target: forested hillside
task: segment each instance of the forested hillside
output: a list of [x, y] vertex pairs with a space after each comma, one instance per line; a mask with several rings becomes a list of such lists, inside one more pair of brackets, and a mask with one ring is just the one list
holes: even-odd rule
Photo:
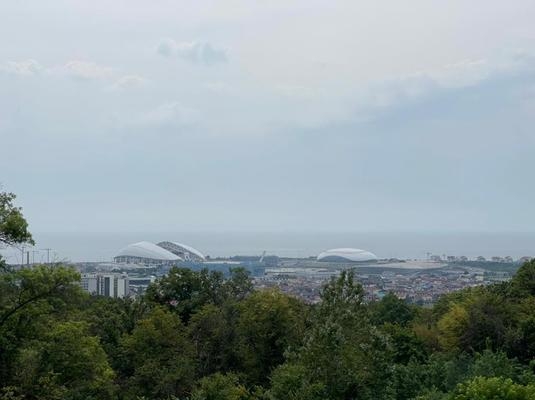
[[522, 266], [513, 280], [505, 284], [461, 291], [442, 298], [431, 310], [409, 305], [390, 294], [374, 304], [363, 304], [361, 288], [350, 270], [324, 286], [321, 304], [310, 306], [276, 291], [254, 291], [246, 272], [237, 269], [227, 281], [218, 273], [175, 269], [151, 286], [144, 297], [135, 300], [92, 297], [80, 290], [77, 271], [61, 266], [43, 266], [15, 271], [3, 265], [0, 284], [0, 376], [2, 399], [397, 399], [535, 399], [534, 355], [535, 350], [535, 265], [533, 261]]

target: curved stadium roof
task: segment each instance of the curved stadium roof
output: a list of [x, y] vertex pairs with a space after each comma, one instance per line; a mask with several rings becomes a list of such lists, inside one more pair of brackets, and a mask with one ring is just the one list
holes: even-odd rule
[[348, 262], [372, 262], [378, 259], [376, 255], [368, 251], [359, 249], [349, 248], [338, 248], [336, 249], [332, 249], [325, 251], [318, 255], [317, 260], [320, 261]]
[[182, 260], [182, 258], [161, 247], [149, 242], [144, 241], [132, 244], [127, 246], [120, 250], [116, 257], [132, 257], [165, 261], [177, 261]]
[[176, 254], [175, 251], [184, 253], [190, 253], [196, 256], [201, 260], [205, 260], [205, 257], [201, 252], [194, 248], [188, 245], [176, 242], [164, 241], [157, 244], [158, 246]]

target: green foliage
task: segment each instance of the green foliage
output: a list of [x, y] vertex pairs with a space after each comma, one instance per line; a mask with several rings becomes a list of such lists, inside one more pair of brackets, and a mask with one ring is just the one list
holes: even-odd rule
[[476, 354], [470, 370], [470, 376], [495, 377], [502, 377], [509, 378], [513, 380], [531, 380], [528, 376], [531, 371], [526, 370], [515, 360], [509, 359], [505, 353], [501, 351], [495, 352], [487, 349], [481, 353]]
[[448, 399], [448, 395], [439, 391], [435, 389], [429, 389], [431, 390], [426, 390], [425, 392], [418, 396], [413, 399], [417, 400], [446, 400]]
[[449, 311], [452, 305], [457, 304], [463, 304], [469, 301], [471, 298], [487, 291], [487, 289], [483, 287], [469, 287], [464, 289], [446, 294], [440, 297], [433, 307], [432, 312], [435, 323], [437, 321]]
[[[34, 268], [3, 272], [0, 275], [0, 330], [13, 318], [23, 311], [56, 300], [65, 301], [81, 292], [78, 283], [80, 279], [79, 274], [71, 268], [44, 266], [38, 266]], [[53, 307], [55, 304], [48, 304]]]
[[150, 301], [165, 306], [179, 315], [182, 321], [187, 322], [193, 313], [206, 304], [220, 304], [223, 300], [223, 276], [221, 273], [205, 270], [198, 272], [185, 268], [177, 268], [175, 267], [170, 270], [168, 275], [159, 279], [154, 284], [150, 285], [145, 296]]
[[79, 274], [72, 269], [63, 267], [38, 266], [34, 268], [0, 272], [0, 382], [9, 382], [13, 365], [24, 342], [30, 340], [40, 340], [48, 328], [52, 318], [67, 313], [72, 306], [72, 303], [76, 303], [82, 295], [81, 290], [78, 284]]
[[230, 268], [230, 276], [228, 280], [226, 280], [224, 285], [227, 293], [226, 295], [227, 299], [237, 300], [238, 301], [242, 300], [246, 297], [253, 292], [253, 284], [251, 280], [249, 271], [248, 271], [242, 267], [235, 268]]
[[249, 391], [241, 384], [240, 384], [237, 376], [233, 374], [226, 374], [216, 373], [200, 380], [198, 386], [192, 393], [191, 400], [248, 400], [253, 398]]
[[122, 335], [131, 333], [136, 325], [137, 321], [144, 317], [147, 312], [147, 304], [141, 300], [126, 299], [105, 297], [87, 297], [86, 301], [83, 305], [83, 312], [81, 316], [89, 325], [89, 329], [92, 334], [98, 336], [102, 346], [108, 355], [113, 365], [117, 364], [119, 357], [119, 346]]
[[16, 244], [25, 243], [34, 244], [31, 233], [28, 230], [28, 224], [22, 214], [22, 208], [13, 206], [13, 202], [16, 197], [13, 193], [0, 192], [0, 244], [12, 245]]
[[467, 327], [469, 315], [465, 305], [458, 304], [453, 304], [447, 313], [438, 321], [437, 325], [440, 332], [439, 340], [442, 347], [446, 350], [452, 351], [460, 347], [460, 339]]
[[347, 318], [352, 320], [355, 315], [363, 315], [363, 298], [364, 292], [362, 286], [355, 281], [354, 275], [354, 271], [351, 270], [347, 271], [342, 271], [338, 278], [332, 277], [329, 283], [324, 286], [321, 295], [321, 303], [318, 309], [318, 319], [325, 319], [334, 318], [338, 320], [343, 320]]
[[380, 300], [380, 301], [371, 305], [371, 319], [374, 324], [379, 325], [386, 323], [395, 324], [402, 326], [407, 326], [414, 318], [416, 313], [414, 307], [409, 305], [405, 301], [398, 298], [391, 291]]
[[421, 342], [428, 353], [438, 352], [441, 349], [439, 337], [439, 330], [437, 326], [435, 313], [433, 309], [424, 308], [419, 310], [415, 319], [411, 324], [410, 328], [416, 336]]
[[281, 293], [277, 290], [256, 291], [239, 304], [239, 318], [237, 322], [238, 346], [240, 363], [250, 383], [263, 383], [267, 382], [272, 369], [284, 361], [284, 354], [287, 349], [297, 347], [300, 343], [304, 329], [305, 306], [297, 300]]
[[131, 399], [141, 395], [156, 399], [164, 399], [173, 395], [182, 396], [189, 392], [193, 385], [194, 381], [195, 362], [193, 349], [187, 337], [186, 329], [178, 316], [161, 308], [156, 308], [145, 318], [138, 322], [131, 335], [125, 335], [121, 342], [121, 367], [119, 371], [122, 377], [126, 380], [124, 389]]
[[511, 288], [512, 292], [516, 297], [529, 296], [535, 296], [535, 258], [524, 263], [518, 270], [512, 280], [511, 284]]
[[480, 290], [465, 294], [461, 300], [450, 304], [448, 309], [442, 316], [437, 324], [440, 333], [439, 340], [443, 348], [448, 351], [458, 350], [467, 352], [480, 351], [490, 346], [495, 349], [502, 347], [505, 343], [508, 330], [512, 322], [511, 317], [511, 307], [501, 296], [486, 290]]
[[245, 298], [252, 288], [252, 284], [247, 272], [242, 269], [231, 270], [231, 276], [229, 280], [225, 280], [222, 273], [205, 269], [197, 272], [186, 268], [179, 268], [173, 267], [167, 275], [148, 287], [146, 295], [147, 300], [167, 307], [177, 313], [184, 323], [188, 323], [190, 316], [207, 304], [221, 305], [224, 301], [232, 299], [239, 300]]
[[532, 315], [532, 311], [535, 306], [533, 298], [527, 299], [526, 303], [531, 303], [525, 315], [519, 308], [517, 311], [520, 315], [518, 317], [518, 321], [515, 327], [509, 330], [506, 339], [506, 350], [512, 355], [526, 362], [528, 362], [535, 357], [535, 316]]
[[110, 399], [114, 397], [115, 388], [113, 383], [114, 373], [108, 363], [106, 355], [99, 343], [98, 338], [89, 335], [86, 324], [79, 322], [64, 322], [52, 325], [40, 340], [35, 340], [28, 343], [21, 350], [14, 366], [16, 372], [13, 378], [20, 393], [28, 398], [53, 399]]
[[459, 385], [450, 398], [452, 400], [531, 400], [535, 399], [535, 386], [531, 385], [525, 386], [513, 383], [511, 379], [500, 377], [489, 378], [481, 377], [477, 377], [472, 380]]
[[206, 305], [191, 317], [188, 327], [188, 333], [194, 347], [197, 363], [198, 375], [205, 376], [217, 372], [227, 372], [239, 368], [237, 327], [238, 319], [238, 306], [234, 303], [227, 303], [221, 307], [210, 304]]
[[422, 364], [414, 360], [410, 360], [407, 364], [395, 364], [393, 373], [392, 382], [393, 390], [397, 399], [412, 399], [426, 389], [426, 379], [428, 370], [424, 368]]
[[390, 346], [386, 337], [371, 325], [366, 308], [362, 302], [362, 287], [354, 281], [353, 271], [344, 271], [337, 279], [333, 279], [322, 290], [322, 300], [313, 317], [313, 325], [305, 337], [304, 345], [290, 358], [296, 366], [293, 371], [302, 371], [299, 386], [317, 391], [321, 389], [325, 393], [325, 397], [333, 400], [354, 398], [365, 399], [387, 398], [390, 394], [390, 380], [392, 372]]
[[427, 357], [427, 351], [424, 343], [410, 328], [399, 326], [401, 325], [387, 323], [382, 325], [380, 328], [381, 331], [389, 336], [392, 349], [392, 355], [394, 363], [406, 364], [411, 360], [424, 361]]
[[4, 386], [4, 387], [0, 389], [0, 400], [23, 400], [24, 396], [20, 394], [16, 393], [18, 392], [18, 388], [17, 387], [9, 386]]
[[502, 297], [488, 292], [485, 292], [473, 299], [468, 304], [468, 318], [465, 330], [460, 337], [460, 345], [462, 350], [467, 351], [480, 351], [490, 346], [494, 349], [500, 348], [504, 344], [507, 327], [509, 323], [510, 310]]
[[302, 365], [290, 363], [286, 363], [276, 368], [271, 377], [271, 387], [268, 393], [268, 398], [272, 400], [322, 400], [328, 398], [325, 384], [318, 382], [313, 382], [310, 378], [307, 368]]

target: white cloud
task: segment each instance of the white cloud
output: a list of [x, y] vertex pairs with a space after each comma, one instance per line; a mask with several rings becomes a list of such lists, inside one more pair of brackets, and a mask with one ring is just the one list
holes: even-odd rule
[[179, 58], [186, 60], [195, 64], [200, 64], [208, 66], [227, 62], [227, 58], [226, 51], [207, 42], [198, 42], [198, 41], [178, 43], [172, 39], [163, 39], [157, 47], [157, 52], [161, 55], [167, 57], [177, 56]]
[[[65, 64], [47, 67], [32, 59], [20, 61], [8, 61], [0, 64], [0, 73], [12, 74], [23, 76], [34, 76], [38, 75], [49, 76], [65, 76], [84, 81], [91, 80], [101, 80], [114, 79], [117, 75], [117, 70], [111, 67], [98, 64], [90, 61], [72, 60], [65, 63]], [[126, 89], [140, 87], [146, 84], [147, 80], [140, 76], [132, 74], [126, 74], [118, 77], [109, 89]]]
[[24, 76], [31, 76], [36, 75], [40, 73], [44, 70], [43, 66], [36, 61], [31, 59], [27, 60], [19, 61], [10, 61], [0, 64], [0, 72], [17, 75]]
[[125, 90], [137, 88], [142, 87], [147, 83], [146, 79], [136, 75], [126, 75], [119, 78], [111, 87], [111, 89], [116, 90]]
[[388, 79], [382, 82], [370, 85], [364, 98], [368, 107], [376, 107], [380, 108], [392, 106], [422, 99], [438, 91], [470, 87], [490, 78], [495, 72], [491, 64], [486, 60], [463, 60], [463, 61], [448, 65], [434, 71], [430, 71], [420, 72], [392, 79]]
[[185, 127], [195, 125], [200, 119], [200, 114], [198, 110], [184, 106], [177, 102], [171, 102], [160, 105], [160, 106], [141, 115], [135, 122], [139, 125], [143, 125], [161, 127]]
[[113, 76], [114, 70], [113, 68], [108, 67], [97, 64], [93, 62], [83, 61], [77, 60], [73, 60], [68, 62], [62, 66], [56, 69], [59, 73], [64, 74], [71, 77], [75, 79], [84, 80], [96, 80], [110, 78]]
[[505, 57], [491, 59], [473, 60], [465, 60], [447, 65], [440, 69], [427, 71], [388, 80], [370, 85], [364, 92], [360, 99], [359, 108], [364, 113], [374, 110], [387, 108], [426, 99], [439, 93], [454, 90], [473, 87], [492, 81], [508, 77], [516, 77], [532, 70], [535, 65], [535, 59], [527, 53], [518, 53]]

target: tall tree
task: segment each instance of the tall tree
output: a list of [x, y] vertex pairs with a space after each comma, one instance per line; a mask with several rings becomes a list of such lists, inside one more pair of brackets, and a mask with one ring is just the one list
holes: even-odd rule
[[[363, 303], [363, 288], [355, 281], [353, 271], [343, 271], [338, 278], [334, 278], [322, 290], [322, 300], [313, 316], [313, 325], [304, 339], [304, 344], [294, 355], [290, 354], [289, 364], [296, 366], [290, 369], [286, 364], [282, 368], [293, 373], [293, 379], [301, 377], [299, 386], [314, 393], [314, 397], [320, 395], [332, 400], [389, 398], [391, 390], [391, 379], [392, 373], [390, 345], [386, 336], [382, 334], [370, 323], [366, 308]], [[289, 375], [278, 369], [273, 377], [272, 388], [281, 386], [280, 378], [287, 380]]]
[[249, 378], [250, 383], [259, 384], [267, 382], [272, 369], [284, 362], [284, 352], [289, 348], [295, 348], [300, 345], [304, 329], [305, 307], [301, 302], [277, 290], [256, 291], [239, 304], [239, 317], [237, 328], [239, 346], [238, 350], [242, 368]]
[[14, 193], [0, 192], [0, 244], [11, 245], [23, 243], [34, 243], [32, 236], [28, 229], [28, 224], [22, 213], [22, 208], [16, 207], [13, 203], [16, 197]]
[[194, 382], [195, 372], [194, 353], [193, 348], [187, 336], [185, 328], [177, 315], [159, 307], [146, 317], [139, 321], [132, 334], [124, 337], [121, 344], [121, 361], [119, 369], [124, 386], [124, 390], [127, 394], [127, 398], [135, 399], [139, 396], [146, 396], [151, 399], [166, 399], [172, 396], [184, 396], [190, 392]]
[[238, 348], [238, 331], [237, 326], [239, 314], [238, 304], [231, 302], [227, 302], [221, 306], [210, 304], [206, 305], [192, 316], [189, 323], [188, 328], [189, 335], [194, 346], [196, 357], [199, 376], [205, 376], [217, 372], [227, 372], [239, 369]]

